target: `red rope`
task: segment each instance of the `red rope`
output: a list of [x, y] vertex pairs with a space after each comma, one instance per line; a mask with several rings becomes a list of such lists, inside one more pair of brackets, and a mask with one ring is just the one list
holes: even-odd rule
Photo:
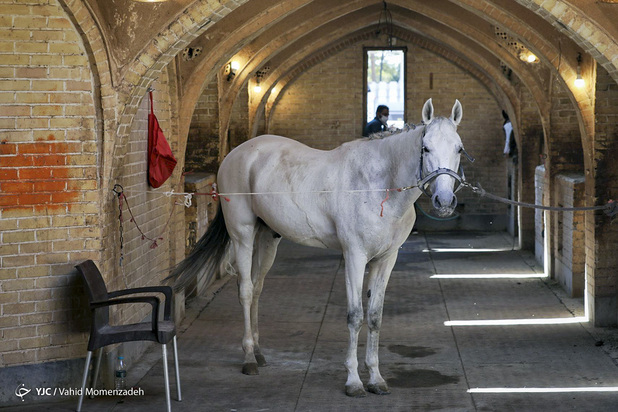
[[[157, 242], [164, 239], [163, 234], [167, 229], [171, 220], [176, 204], [174, 201], [171, 212], [166, 223], [159, 236], [152, 238], [148, 237], [142, 230], [138, 224], [132, 212], [129, 204], [128, 199], [122, 191], [118, 196], [120, 204], [121, 206], [123, 199], [126, 204], [127, 208], [131, 217], [130, 222], [134, 223], [136, 227], [141, 235], [142, 240], [148, 240], [152, 242], [150, 249], [154, 249], [159, 246]], [[122, 222], [122, 214], [118, 217]]]
[[191, 194], [196, 195], [203, 195], [210, 196], [216, 201], [220, 199], [221, 197], [228, 202], [230, 202], [230, 200], [228, 197], [222, 196], [218, 192], [216, 183], [213, 183], [211, 192], [196, 192]]
[[398, 188], [394, 189], [386, 189], [386, 196], [382, 202], [381, 203], [381, 208], [380, 217], [383, 217], [384, 204], [389, 198], [389, 192], [392, 191], [402, 192], [402, 188]]

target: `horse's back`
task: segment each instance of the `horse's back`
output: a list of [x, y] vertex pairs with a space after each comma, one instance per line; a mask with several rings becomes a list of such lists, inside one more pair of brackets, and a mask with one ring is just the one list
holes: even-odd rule
[[336, 161], [337, 157], [336, 152], [314, 149], [292, 139], [274, 135], [263, 135], [243, 143], [230, 152], [221, 165], [218, 175], [218, 183], [222, 193], [247, 193], [251, 195], [234, 195], [229, 202], [223, 202], [223, 211], [230, 226], [250, 224], [257, 216], [273, 230], [285, 237], [299, 243], [314, 246], [337, 246], [334, 236], [335, 231], [332, 221], [328, 218], [333, 198], [321, 196], [315, 192], [334, 189], [335, 176], [341, 176], [336, 170], [344, 163]]
[[[325, 151], [312, 148], [295, 140], [281, 136], [273, 135], [261, 135], [243, 143], [231, 151], [222, 162], [218, 175], [219, 184], [222, 190], [262, 190], [267, 186], [278, 185], [283, 182], [272, 181], [271, 179], [284, 178], [291, 178], [290, 174], [305, 168], [304, 172], [308, 172], [321, 161], [325, 160]], [[257, 179], [261, 180], [266, 179], [258, 184]]]

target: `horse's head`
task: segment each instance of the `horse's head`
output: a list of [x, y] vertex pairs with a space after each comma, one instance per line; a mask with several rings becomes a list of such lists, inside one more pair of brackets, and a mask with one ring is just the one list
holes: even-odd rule
[[439, 216], [444, 217], [452, 214], [457, 204], [457, 198], [455, 194], [455, 184], [461, 183], [462, 176], [456, 175], [460, 165], [460, 154], [465, 152], [461, 139], [457, 132], [457, 127], [462, 118], [462, 105], [457, 99], [454, 105], [450, 118], [440, 117], [434, 117], [434, 109], [430, 98], [424, 105], [422, 111], [422, 118], [425, 125], [421, 158], [421, 169], [420, 180], [426, 179], [422, 185], [424, 190], [426, 184], [430, 190], [427, 194], [431, 196], [432, 203]]

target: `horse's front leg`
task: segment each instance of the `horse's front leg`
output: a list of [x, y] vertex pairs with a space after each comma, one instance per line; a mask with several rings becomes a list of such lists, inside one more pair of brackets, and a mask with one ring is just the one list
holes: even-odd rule
[[368, 296], [369, 294], [367, 317], [368, 330], [366, 356], [365, 362], [370, 374], [370, 379], [367, 388], [369, 392], [382, 395], [390, 393], [388, 386], [382, 377], [379, 370], [379, 339], [385, 293], [389, 278], [397, 258], [397, 252], [370, 264], [368, 287]]
[[348, 372], [348, 377], [345, 388], [346, 390], [346, 395], [354, 397], [361, 397], [366, 395], [363, 385], [358, 373], [358, 360], [357, 355], [358, 337], [363, 321], [362, 291], [363, 283], [364, 271], [366, 264], [366, 257], [361, 254], [345, 253], [345, 275], [348, 306], [347, 324], [349, 331], [349, 346], [345, 363], [346, 368]]

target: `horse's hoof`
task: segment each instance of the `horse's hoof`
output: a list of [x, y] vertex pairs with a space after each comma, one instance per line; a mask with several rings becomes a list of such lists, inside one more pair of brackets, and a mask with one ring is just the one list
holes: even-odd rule
[[363, 387], [353, 386], [346, 386], [346, 395], [350, 397], [354, 397], [358, 398], [367, 396], [366, 395], [366, 393]]
[[264, 356], [261, 354], [255, 354], [255, 356], [257, 363], [258, 367], [262, 367], [267, 366], [267, 363]]
[[242, 369], [242, 373], [246, 375], [259, 375], [258, 364], [256, 363], [245, 363]]
[[372, 393], [380, 395], [387, 395], [391, 393], [386, 383], [383, 383], [379, 384], [368, 384], [367, 390]]

